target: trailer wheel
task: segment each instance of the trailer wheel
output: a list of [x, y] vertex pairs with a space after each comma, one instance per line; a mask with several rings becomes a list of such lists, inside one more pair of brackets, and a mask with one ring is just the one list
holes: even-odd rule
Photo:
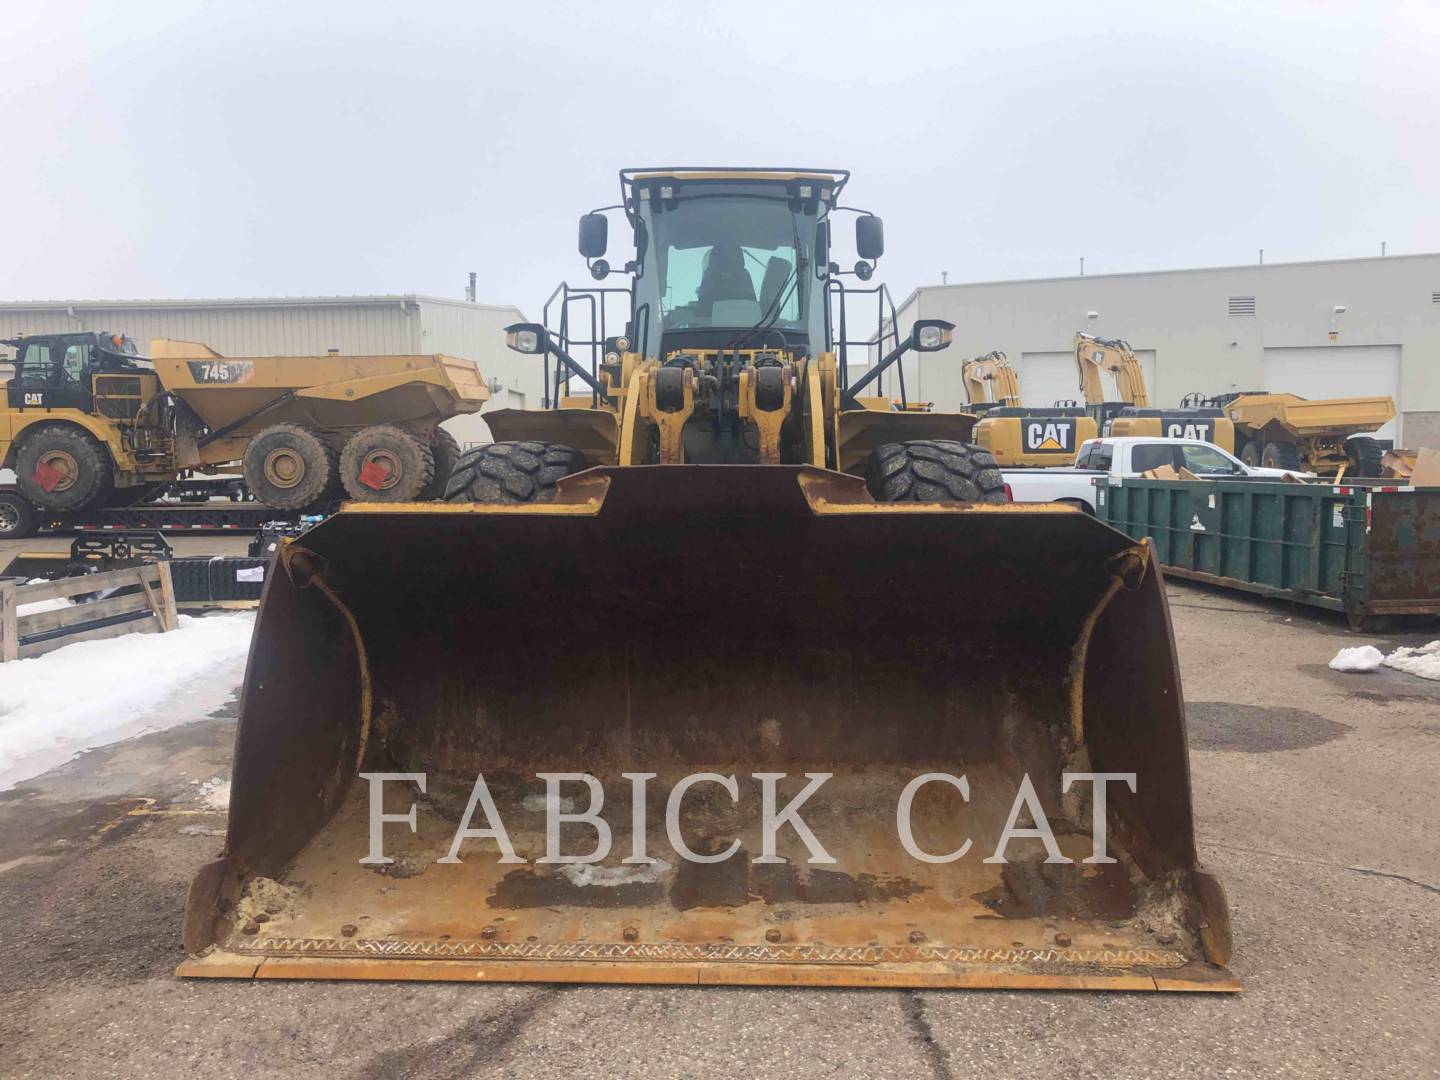
[[1346, 451], [1350, 466], [1349, 474], [1363, 478], [1380, 478], [1383, 474], [1383, 463], [1384, 450], [1376, 439], [1365, 436], [1356, 436], [1345, 440]]
[[243, 456], [242, 469], [246, 484], [259, 502], [282, 510], [303, 510], [325, 496], [337, 473], [336, 455], [317, 430], [295, 424], [281, 423], [264, 429], [252, 439]]
[[24, 437], [14, 463], [19, 490], [34, 506], [54, 510], [78, 510], [104, 500], [109, 495], [112, 484], [112, 469], [108, 453], [102, 444], [87, 432], [67, 425], [46, 425]]
[[436, 467], [435, 457], [429, 445], [420, 437], [393, 425], [378, 425], [362, 429], [347, 440], [340, 457], [340, 477], [346, 491], [353, 500], [365, 502], [410, 502], [424, 497], [423, 493], [433, 484]]
[[1262, 445], [1256, 441], [1244, 441], [1237, 449], [1236, 454], [1242, 462], [1251, 467], [1260, 467], [1261, 461]]
[[475, 448], [461, 455], [451, 476], [446, 491], [446, 501], [464, 503], [526, 503], [549, 502], [554, 500], [557, 480], [586, 468], [583, 457], [572, 448], [559, 444], [536, 441], [498, 442]]
[[29, 501], [17, 492], [0, 492], [0, 539], [23, 539], [34, 535], [37, 528], [37, 515], [34, 507]]
[[431, 483], [420, 496], [422, 500], [443, 500], [451, 476], [461, 455], [461, 450], [456, 438], [444, 429], [437, 426], [431, 431], [430, 445], [434, 460], [434, 477]]
[[1298, 450], [1295, 443], [1283, 440], [1266, 443], [1261, 456], [1261, 463], [1262, 467], [1292, 470], [1299, 470], [1300, 464]]
[[866, 485], [873, 497], [880, 502], [961, 502], [1006, 503], [1004, 481], [994, 457], [981, 447], [949, 440], [924, 440], [882, 445], [871, 454], [866, 471]]

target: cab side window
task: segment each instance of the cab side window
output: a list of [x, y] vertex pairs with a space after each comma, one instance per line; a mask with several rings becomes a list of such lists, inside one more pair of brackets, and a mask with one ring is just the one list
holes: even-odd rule
[[1232, 461], [1216, 448], [1202, 445], [1183, 445], [1182, 450], [1185, 467], [1194, 474], [1231, 474], [1237, 471]]
[[1131, 455], [1132, 472], [1141, 473], [1164, 466], [1173, 466], [1174, 460], [1173, 447], [1167, 444], [1142, 444], [1133, 445]]
[[85, 372], [89, 365], [91, 348], [88, 344], [72, 344], [66, 346], [62, 364], [64, 382], [78, 384], [82, 383]]
[[18, 376], [20, 381], [28, 385], [39, 386], [48, 384], [51, 367], [51, 353], [49, 344], [26, 344], [24, 348], [19, 367]]

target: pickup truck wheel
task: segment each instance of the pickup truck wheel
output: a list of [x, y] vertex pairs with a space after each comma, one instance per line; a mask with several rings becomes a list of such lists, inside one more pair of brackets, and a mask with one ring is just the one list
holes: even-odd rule
[[557, 480], [586, 468], [584, 460], [578, 452], [568, 446], [540, 441], [498, 442], [475, 448], [461, 455], [451, 475], [446, 492], [446, 501], [462, 503], [537, 503], [554, 501]]
[[1377, 440], [1362, 435], [1346, 439], [1346, 451], [1349, 462], [1349, 474], [1361, 478], [1380, 478], [1383, 474], [1383, 462], [1384, 451]]
[[340, 475], [346, 491], [353, 500], [365, 502], [408, 502], [423, 498], [423, 494], [433, 483], [436, 465], [434, 454], [425, 439], [393, 425], [376, 425], [357, 432], [346, 443], [340, 458]]
[[108, 498], [112, 485], [112, 472], [109, 454], [101, 443], [88, 433], [73, 427], [46, 424], [33, 433], [24, 436], [14, 465], [19, 491], [35, 506], [53, 510], [79, 510]]
[[1283, 441], [1266, 442], [1261, 457], [1261, 466], [1268, 468], [1299, 470], [1300, 466], [1299, 454], [1295, 442]]
[[1004, 480], [993, 456], [981, 447], [950, 440], [918, 440], [879, 446], [871, 455], [866, 467], [866, 485], [872, 496], [879, 502], [964, 502], [1007, 503]]
[[37, 514], [32, 504], [17, 492], [0, 492], [0, 539], [23, 539], [34, 535], [37, 527]]
[[283, 510], [303, 510], [324, 497], [330, 489], [338, 470], [336, 455], [318, 431], [301, 425], [282, 423], [264, 429], [252, 439], [243, 456], [242, 469], [246, 484], [259, 502]]

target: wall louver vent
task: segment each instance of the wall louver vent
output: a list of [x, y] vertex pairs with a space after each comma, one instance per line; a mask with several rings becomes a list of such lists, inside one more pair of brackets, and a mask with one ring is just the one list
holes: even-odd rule
[[1256, 312], [1256, 298], [1252, 296], [1231, 296], [1228, 302], [1228, 315], [1233, 316], [1254, 316]]

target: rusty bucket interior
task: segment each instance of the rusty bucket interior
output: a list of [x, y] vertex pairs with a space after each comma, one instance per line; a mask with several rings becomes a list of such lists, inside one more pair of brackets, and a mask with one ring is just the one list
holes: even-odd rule
[[[1077, 510], [1041, 506], [875, 505], [856, 479], [810, 467], [667, 466], [592, 470], [565, 481], [556, 503], [537, 506], [378, 505], [345, 510], [284, 547], [266, 585], [242, 696], [225, 853], [196, 877], [186, 911], [184, 976], [1228, 990], [1229, 922], [1219, 884], [1196, 865], [1180, 687], [1163, 587], [1148, 550]], [[1107, 863], [1094, 863], [1092, 784], [1061, 790], [1064, 773], [1135, 773], [1136, 787], [1107, 783]], [[1035, 835], [1010, 838], [1003, 864], [992, 859], [1027, 777], [1060, 856]], [[559, 818], [596, 808], [611, 841], [600, 862], [542, 861], [596, 852], [596, 824]], [[778, 811], [813, 784], [797, 811], [815, 844], [790, 822], [763, 819], [767, 785]], [[907, 785], [930, 773], [966, 778], [968, 801], [953, 782], [932, 777], [913, 788], [906, 836], [896, 815]], [[371, 813], [408, 814], [415, 820], [381, 825], [384, 862], [371, 862]], [[455, 837], [489, 823], [478, 776], [513, 852], [491, 837]], [[1027, 807], [1013, 826], [1040, 825]]]

